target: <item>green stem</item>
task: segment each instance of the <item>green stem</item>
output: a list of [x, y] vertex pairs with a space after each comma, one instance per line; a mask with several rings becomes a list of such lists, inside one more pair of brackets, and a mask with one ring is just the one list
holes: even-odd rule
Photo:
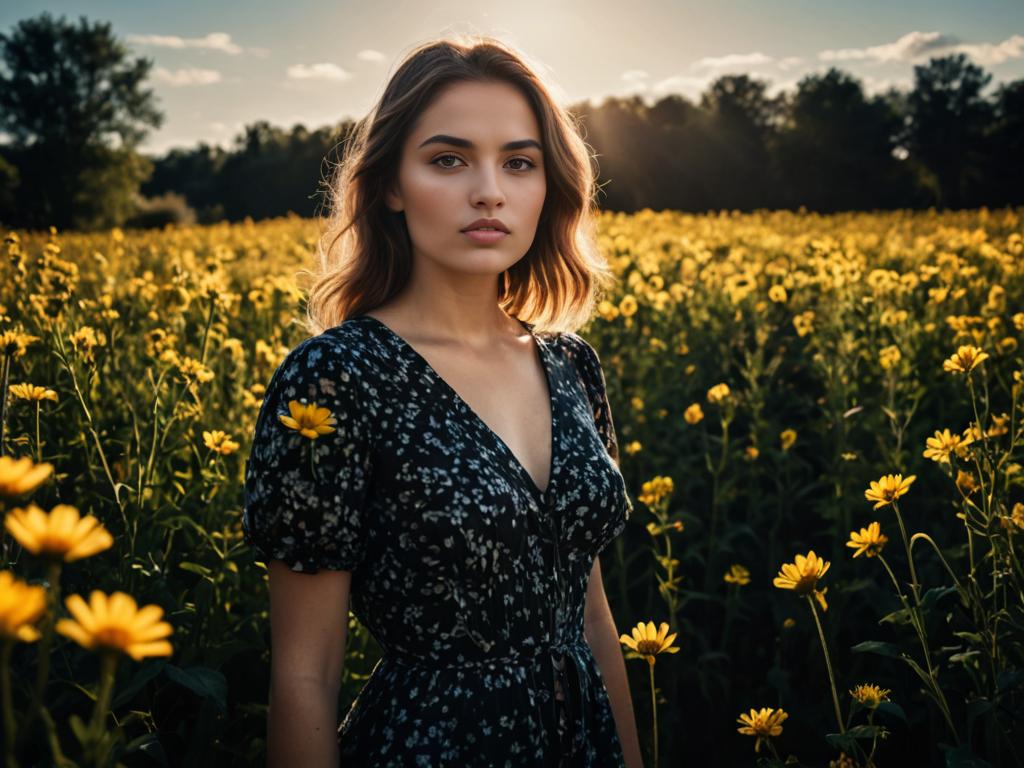
[[111, 696], [118, 658], [117, 651], [106, 650], [101, 653], [100, 676], [100, 682], [97, 697], [89, 727], [89, 732], [92, 738], [91, 744], [95, 747], [101, 739]]
[[812, 595], [805, 595], [808, 601], [818, 630], [819, 636], [822, 646], [829, 678], [837, 723], [841, 734], [845, 734], [845, 728], [841, 712], [833, 669], [823, 629], [814, 603], [814, 599]]
[[658, 768], [659, 763], [658, 742], [657, 713], [657, 706], [654, 675], [654, 667], [655, 663], [653, 655], [648, 658], [649, 663], [652, 709], [652, 734], [654, 757], [654, 767]]
[[2, 696], [4, 733], [5, 737], [5, 765], [15, 768], [19, 768], [15, 755], [15, 738], [16, 726], [10, 675], [10, 663], [14, 639], [4, 639], [0, 653], [0, 696]]
[[60, 603], [60, 575], [62, 567], [62, 560], [51, 560], [47, 568], [47, 577], [50, 588], [47, 593], [47, 607], [45, 619], [41, 627], [41, 637], [38, 654], [38, 662], [36, 679], [32, 697], [25, 717], [20, 724], [15, 740], [20, 741], [26, 734], [30, 725], [39, 712], [49, 674], [50, 658], [58, 607]]

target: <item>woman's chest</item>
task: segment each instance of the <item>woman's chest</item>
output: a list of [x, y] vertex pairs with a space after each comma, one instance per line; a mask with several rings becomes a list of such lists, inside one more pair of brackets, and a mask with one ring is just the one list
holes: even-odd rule
[[425, 386], [382, 390], [374, 416], [375, 432], [368, 526], [371, 538], [380, 546], [402, 546], [435, 551], [437, 557], [455, 562], [480, 558], [520, 560], [540, 543], [555, 544], [568, 555], [595, 555], [620, 529], [632, 509], [621, 474], [602, 444], [583, 388], [563, 367], [553, 366], [551, 380], [551, 422], [550, 443], [550, 475], [543, 493], [511, 450], [465, 403]]

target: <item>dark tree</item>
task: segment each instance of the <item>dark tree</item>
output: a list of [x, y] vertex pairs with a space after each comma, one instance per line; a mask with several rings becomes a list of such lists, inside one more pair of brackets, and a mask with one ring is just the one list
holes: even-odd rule
[[720, 163], [708, 180], [712, 207], [748, 210], [759, 207], [768, 207], [772, 204], [773, 188], [769, 150], [773, 129], [781, 119], [782, 98], [769, 98], [766, 94], [767, 82], [744, 75], [725, 75], [714, 81], [701, 97], [701, 108], [707, 111], [710, 122], [708, 134], [718, 145], [715, 155]]
[[993, 116], [993, 107], [981, 94], [993, 77], [973, 64], [965, 54], [930, 59], [927, 65], [914, 67], [915, 86], [908, 98], [910, 122], [907, 135], [909, 152], [933, 173], [935, 201], [939, 207], [956, 208], [972, 204], [974, 197], [984, 186], [984, 170], [987, 164], [983, 135]]
[[45, 14], [18, 22], [9, 33], [0, 35], [0, 128], [12, 137], [12, 143], [3, 154], [17, 167], [21, 181], [17, 191], [18, 209], [2, 213], [22, 226], [94, 227], [120, 223], [131, 213], [140, 182], [148, 176], [152, 166], [135, 151], [150, 127], [160, 127], [163, 115], [155, 109], [153, 92], [142, 88], [153, 62], [141, 58], [131, 59], [129, 50], [113, 36], [110, 23], [91, 24], [82, 16], [77, 26]]
[[988, 177], [991, 181], [990, 191], [992, 199], [988, 204], [997, 206], [1018, 204], [1024, 197], [1021, 181], [1024, 170], [1024, 80], [1017, 80], [999, 86], [995, 94], [995, 117], [988, 136], [991, 161]]
[[903, 117], [886, 97], [866, 99], [860, 81], [837, 69], [831, 67], [826, 73], [809, 75], [801, 79], [788, 105], [788, 118], [777, 136], [776, 154], [782, 185], [782, 202], [789, 207], [803, 206], [824, 212], [855, 209], [895, 207], [904, 199], [913, 180], [895, 155]]

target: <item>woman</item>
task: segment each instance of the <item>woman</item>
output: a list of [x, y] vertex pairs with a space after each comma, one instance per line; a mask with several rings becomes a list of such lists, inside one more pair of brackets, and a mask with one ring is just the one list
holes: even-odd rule
[[[593, 179], [587, 148], [571, 121], [519, 55], [489, 37], [472, 44], [442, 39], [415, 49], [392, 77], [377, 107], [362, 121], [331, 186], [333, 205], [307, 307], [312, 335], [289, 352], [267, 387], [246, 469], [245, 536], [269, 569], [272, 663], [268, 741], [269, 763], [280, 766], [641, 766], [639, 747], [618, 635], [603, 590], [598, 553], [621, 531], [633, 508], [617, 466], [618, 450], [600, 362], [592, 347], [571, 329], [585, 322], [610, 275], [594, 244]], [[336, 732], [337, 700], [346, 642], [350, 596], [353, 613], [378, 643], [383, 654]]]

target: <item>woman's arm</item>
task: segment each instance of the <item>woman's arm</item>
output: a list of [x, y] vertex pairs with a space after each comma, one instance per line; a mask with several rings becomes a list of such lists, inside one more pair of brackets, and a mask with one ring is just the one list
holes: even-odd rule
[[337, 738], [337, 704], [346, 643], [351, 572], [324, 569], [314, 574], [291, 571], [280, 559], [268, 562], [270, 593], [271, 647], [271, 676], [267, 755], [269, 768], [288, 768], [301, 765], [311, 768], [337, 768], [339, 761]]
[[585, 638], [594, 656], [607, 690], [619, 737], [624, 753], [627, 768], [643, 768], [643, 764], [627, 675], [618, 633], [604, 591], [599, 559], [595, 558], [586, 595], [584, 632]]

